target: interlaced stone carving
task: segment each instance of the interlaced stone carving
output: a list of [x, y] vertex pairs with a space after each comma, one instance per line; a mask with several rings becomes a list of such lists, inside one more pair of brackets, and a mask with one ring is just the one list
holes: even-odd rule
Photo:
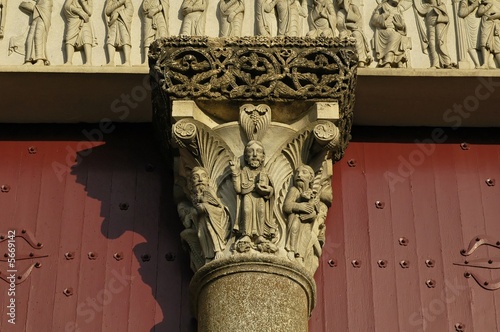
[[153, 73], [155, 121], [163, 132], [172, 132], [171, 144], [179, 150], [175, 171], [178, 211], [185, 229], [180, 236], [190, 251], [192, 269], [196, 271], [206, 263], [239, 255], [271, 255], [305, 268], [312, 275], [317, 268], [325, 239], [326, 215], [332, 200], [331, 178], [332, 174], [332, 161], [340, 159], [349, 141], [357, 60], [353, 40], [279, 38], [275, 39], [257, 37], [223, 40], [219, 39], [171, 37], [154, 42], [151, 60], [156, 62]]

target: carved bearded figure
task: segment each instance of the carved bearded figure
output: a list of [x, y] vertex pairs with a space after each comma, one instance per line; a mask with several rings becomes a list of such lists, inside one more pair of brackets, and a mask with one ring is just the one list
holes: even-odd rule
[[374, 47], [378, 63], [378, 67], [403, 67], [408, 63], [407, 50], [411, 49], [411, 44], [410, 40], [406, 35], [406, 25], [403, 18], [403, 11], [406, 9], [400, 4], [401, 0], [385, 0], [377, 6], [372, 16], [370, 23], [375, 29], [374, 43]]
[[291, 187], [286, 196], [283, 207], [283, 211], [288, 217], [288, 234], [285, 248], [288, 252], [289, 259], [292, 260], [298, 259], [302, 264], [307, 259], [306, 265], [309, 266], [317, 267], [317, 259], [321, 254], [321, 248], [324, 242], [325, 223], [328, 207], [331, 203], [332, 199], [331, 186], [328, 184], [315, 188], [313, 181], [315, 176], [313, 169], [307, 165], [302, 165], [297, 168], [294, 175], [294, 186]]
[[183, 35], [200, 36], [204, 35], [205, 31], [206, 9], [208, 5], [208, 0], [184, 0], [181, 6], [181, 12], [184, 17], [183, 20], [180, 34]]
[[144, 18], [144, 22], [143, 26], [144, 36], [143, 46], [145, 54], [145, 58], [147, 58], [147, 54], [150, 44], [155, 40], [159, 38], [168, 36], [168, 16], [169, 4], [167, 0], [144, 0], [142, 6]]
[[267, 229], [270, 221], [270, 214], [269, 199], [273, 196], [274, 190], [266, 173], [263, 168], [265, 157], [265, 153], [263, 145], [259, 141], [253, 140], [248, 142], [245, 148], [245, 161], [247, 165], [240, 169], [233, 165], [231, 167], [233, 178], [233, 182], [236, 193], [241, 195], [241, 204], [239, 218], [239, 225], [235, 225], [236, 230], [241, 233], [241, 237], [238, 242], [248, 244], [252, 241], [256, 243], [260, 243], [267, 242], [272, 236]]
[[356, 49], [358, 56], [358, 67], [365, 67], [372, 62], [372, 58], [369, 53], [369, 45], [362, 28], [362, 16], [358, 7], [352, 3], [352, 0], [339, 0], [339, 10], [337, 13], [337, 27], [340, 33], [341, 38], [348, 36], [354, 37], [356, 41]]
[[229, 215], [224, 206], [220, 201], [215, 192], [209, 187], [209, 176], [207, 171], [201, 167], [194, 167], [191, 173], [191, 195], [192, 202], [198, 214], [198, 235], [201, 247], [205, 258], [207, 262], [213, 259], [217, 259], [222, 257], [225, 246], [227, 234], [227, 230], [229, 219]]
[[310, 30], [307, 34], [307, 36], [312, 37], [317, 37], [321, 36], [326, 37], [332, 37], [336, 36], [336, 26], [337, 26], [334, 6], [332, 1], [324, 0], [314, 0], [314, 4], [313, 8], [309, 14], [308, 19]]
[[243, 0], [221, 0], [219, 4], [219, 8], [221, 13], [221, 25], [220, 36], [223, 37], [241, 36], [242, 27], [245, 7]]
[[[485, 0], [480, 3], [477, 12], [477, 16], [481, 18], [480, 27], [480, 44], [483, 61], [481, 68], [488, 68], [490, 67], [489, 59], [491, 54], [494, 56], [496, 61], [500, 64], [500, 2], [496, 0]], [[496, 66], [490, 65], [494, 68]]]
[[45, 65], [49, 65], [46, 48], [48, 34], [51, 24], [51, 19], [53, 4], [53, 0], [39, 0], [35, 3], [26, 1], [21, 3], [20, 8], [32, 14], [32, 21], [29, 30], [26, 42], [25, 59], [25, 64]]
[[86, 59], [85, 65], [92, 65], [92, 47], [96, 45], [93, 28], [90, 19], [93, 9], [93, 0], [66, 0], [63, 9], [66, 19], [65, 41], [67, 57], [65, 64], [72, 64], [72, 60], [75, 50], [79, 50], [83, 48]]
[[108, 34], [106, 44], [109, 58], [108, 65], [114, 65], [114, 58], [116, 50], [119, 49], [123, 50], [124, 58], [124, 65], [130, 65], [131, 37], [131, 29], [134, 10], [133, 5], [131, 0], [107, 0], [105, 8], [105, 15], [109, 18], [108, 25]]

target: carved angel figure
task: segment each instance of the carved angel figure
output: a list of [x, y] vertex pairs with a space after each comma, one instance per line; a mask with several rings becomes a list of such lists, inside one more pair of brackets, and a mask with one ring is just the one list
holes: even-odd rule
[[293, 260], [297, 259], [303, 264], [305, 259], [311, 260], [313, 255], [317, 257], [321, 256], [321, 248], [324, 242], [324, 232], [326, 215], [332, 200], [331, 187], [328, 185], [323, 188], [317, 182], [315, 185], [315, 175], [313, 169], [307, 165], [301, 165], [296, 169], [294, 177], [294, 184], [288, 192], [284, 202], [283, 209], [288, 219], [288, 235], [285, 249], [288, 251], [289, 259]]
[[241, 36], [242, 27], [245, 8], [243, 0], [220, 0], [219, 5], [221, 16], [221, 21], [220, 36], [222, 37]]
[[6, 14], [6, 10], [7, 0], [0, 0], [0, 39], [3, 39], [4, 35], [5, 21]]
[[131, 29], [134, 10], [133, 5], [131, 0], [107, 0], [105, 8], [105, 15], [109, 18], [108, 25], [108, 33], [106, 42], [106, 46], [109, 58], [108, 65], [114, 66], [114, 59], [116, 50], [122, 50], [124, 55], [124, 65], [131, 65], [130, 59], [131, 45]]
[[317, 37], [321, 36], [326, 37], [333, 37], [337, 35], [337, 23], [336, 19], [334, 6], [332, 1], [324, 0], [314, 0], [314, 4], [312, 9], [308, 17], [308, 21], [310, 29], [306, 36], [313, 37]]
[[273, 196], [274, 191], [264, 167], [265, 153], [262, 143], [253, 139], [247, 143], [244, 154], [246, 165], [240, 169], [234, 162], [231, 166], [234, 188], [237, 194], [241, 195], [241, 207], [239, 213], [239, 224], [235, 225], [235, 228], [241, 235], [237, 245], [240, 251], [246, 251], [250, 249], [251, 242], [257, 244], [269, 242], [275, 235], [275, 230], [271, 227], [269, 199]]
[[204, 35], [205, 31], [206, 10], [208, 6], [208, 0], [184, 0], [181, 6], [181, 12], [183, 16], [183, 20], [181, 28], [180, 35], [200, 36]]
[[401, 0], [383, 0], [376, 8], [371, 18], [370, 25], [375, 28], [374, 45], [375, 52], [378, 63], [377, 67], [406, 67], [409, 60], [407, 52], [411, 49], [411, 42], [407, 35], [406, 25], [403, 18], [403, 13], [412, 4]]
[[229, 221], [229, 215], [225, 207], [218, 198], [214, 190], [209, 187], [209, 176], [207, 171], [202, 167], [194, 167], [191, 172], [191, 195], [192, 203], [196, 210], [198, 215], [198, 235], [201, 247], [205, 258], [207, 262], [213, 259], [217, 259], [222, 257], [225, 246]]
[[[463, 20], [464, 26], [461, 30], [465, 30], [461, 35], [461, 41], [458, 41], [463, 43], [476, 68], [480, 68], [480, 64], [477, 51], [480, 49], [478, 42], [479, 21], [475, 14], [476, 10], [479, 6], [479, 0], [460, 0], [457, 13], [459, 18]], [[460, 62], [463, 59], [459, 59]]]
[[143, 47], [145, 55], [145, 60], [147, 57], [147, 55], [150, 44], [156, 39], [168, 36], [168, 23], [169, 21], [168, 16], [169, 4], [167, 0], [144, 0], [142, 6], [144, 18], [143, 30], [144, 34]]
[[63, 9], [66, 19], [66, 28], [64, 41], [66, 49], [66, 54], [67, 58], [65, 64], [71, 65], [75, 49], [76, 50], [83, 49], [86, 58], [85, 65], [92, 65], [92, 47], [97, 44], [94, 35], [94, 30], [90, 19], [92, 15], [93, 7], [93, 0], [66, 0]]
[[431, 68], [450, 68], [455, 66], [451, 61], [447, 47], [448, 37], [447, 39], [447, 34], [449, 23], [449, 17], [447, 11], [446, 6], [442, 0], [414, 0], [414, 7], [417, 14], [423, 17], [424, 22], [417, 20], [417, 25], [422, 45], [423, 52], [428, 53], [431, 64]]
[[27, 1], [20, 2], [20, 9], [32, 15], [32, 20], [26, 40], [24, 49], [24, 45], [13, 45], [13, 40], [11, 40], [10, 49], [17, 49], [24, 50], [25, 58], [24, 64], [45, 65], [49, 65], [49, 63], [46, 48], [48, 34], [51, 24], [51, 19], [53, 4], [53, 0], [38, 0], [37, 2]]
[[495, 66], [489, 63], [490, 55], [493, 55], [497, 63], [500, 64], [500, 2], [496, 0], [483, 0], [480, 4], [477, 11], [477, 16], [481, 18], [480, 27], [480, 37], [479, 37], [482, 56], [483, 58], [483, 64], [480, 68], [495, 68]]
[[338, 4], [339, 8], [337, 15], [337, 27], [340, 33], [341, 38], [348, 36], [354, 37], [356, 41], [356, 49], [358, 56], [358, 67], [365, 67], [372, 62], [372, 58], [369, 53], [370, 51], [368, 42], [363, 31], [361, 11], [359, 9], [356, 5], [352, 3], [352, 0], [339, 0]]

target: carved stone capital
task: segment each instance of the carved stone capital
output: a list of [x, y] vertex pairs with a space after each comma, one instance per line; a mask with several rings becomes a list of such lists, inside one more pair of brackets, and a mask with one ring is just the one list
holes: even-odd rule
[[[332, 201], [331, 177], [333, 163], [341, 158], [350, 139], [357, 59], [352, 40], [320, 38], [275, 38], [253, 37], [218, 39], [203, 37], [173, 37], [156, 41], [151, 49], [150, 60], [153, 88], [154, 119], [170, 156], [177, 155], [173, 160], [178, 211], [185, 229], [180, 236], [191, 254], [191, 267], [196, 272], [192, 287], [194, 305], [210, 317], [210, 307], [199, 303], [199, 298], [214, 298], [205, 290], [216, 276], [235, 275], [224, 281], [216, 281], [220, 285], [238, 280], [252, 286], [251, 280], [240, 275], [251, 270], [288, 278], [285, 270], [294, 269], [293, 287], [306, 290], [304, 298], [307, 306], [302, 312], [306, 318], [314, 305], [314, 286], [309, 285], [318, 266], [325, 238], [326, 216]], [[305, 327], [285, 330], [307, 331], [307, 317]], [[212, 327], [205, 331], [223, 331]]]

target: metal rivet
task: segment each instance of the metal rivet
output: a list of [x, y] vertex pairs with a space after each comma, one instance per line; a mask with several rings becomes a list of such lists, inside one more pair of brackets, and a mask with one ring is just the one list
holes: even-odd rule
[[156, 167], [152, 164], [147, 164], [146, 167], [146, 171], [149, 172], [153, 172], [155, 168]]
[[351, 159], [347, 161], [348, 166], [351, 167], [356, 167], [356, 161], [355, 159]]
[[428, 288], [435, 288], [436, 284], [436, 283], [433, 279], [429, 279], [425, 282]]
[[6, 258], [9, 256], [6, 252], [4, 255], [5, 259]]
[[37, 242], [37, 247], [41, 248], [42, 246], [43, 248], [43, 244], [39, 242], [38, 244]]
[[63, 294], [67, 296], [69, 296], [73, 295], [73, 289], [71, 288], [66, 288], [63, 290]]
[[64, 255], [67, 260], [71, 260], [74, 259], [74, 252], [66, 252]]
[[143, 254], [141, 257], [142, 261], [145, 262], [146, 262], [150, 261], [151, 257], [149, 254]]
[[352, 260], [352, 262], [351, 262], [354, 268], [360, 268], [361, 264], [362, 263], [358, 260]]
[[29, 255], [29, 257], [33, 257], [34, 255], [34, 254], [30, 252]]
[[119, 206], [120, 210], [128, 210], [129, 206], [129, 204], [127, 203], [120, 203]]
[[337, 266], [336, 262], [332, 259], [328, 260], [328, 265], [331, 267], [335, 267]]
[[34, 267], [37, 268], [41, 268], [42, 264], [38, 262], [36, 263], [35, 263]]
[[123, 258], [123, 254], [122, 252], [118, 252], [114, 254], [113, 257], [118, 261], [122, 260]]
[[409, 242], [410, 241], [406, 238], [404, 237], [400, 237], [402, 238], [399, 238], [399, 244], [402, 246], [407, 246]]
[[166, 260], [169, 261], [174, 261], [176, 259], [176, 255], [173, 253], [167, 253], [165, 256]]
[[461, 255], [465, 256], [466, 254], [466, 250], [464, 249], [463, 248], [460, 252]]
[[91, 252], [88, 253], [88, 258], [91, 260], [95, 260], [97, 257], [98, 256], [97, 253]]
[[456, 331], [459, 332], [463, 332], [465, 328], [465, 325], [463, 323], [459, 322], [454, 325]]
[[500, 241], [497, 241], [496, 244], [498, 246], [500, 246]]
[[0, 191], [4, 193], [8, 193], [10, 190], [10, 186], [8, 185], [1, 185], [0, 187]]
[[464, 275], [465, 278], [470, 278], [471, 276], [472, 275], [468, 272], [465, 272]]
[[22, 279], [22, 277], [20, 274], [18, 277], [17, 275], [17, 279], [20, 279], [18, 280]]
[[489, 179], [485, 179], [487, 180], [485, 181], [488, 186], [494, 186], [495, 184], [495, 179], [487, 178]]
[[0, 235], [0, 240], [4, 240], [5, 238], [5, 236], [4, 235]]
[[478, 242], [480, 241], [480, 238], [476, 238], [475, 241]]
[[465, 259], [464, 264], [468, 264], [470, 263], [466, 260]]
[[485, 281], [483, 284], [486, 286], [490, 285], [489, 284], [489, 282]]
[[488, 259], [488, 264], [492, 264], [493, 262], [494, 261], [490, 259], [489, 261]]
[[469, 150], [469, 146], [468, 143], [464, 142], [460, 144], [461, 149], [464, 150]]
[[380, 268], [386, 268], [387, 266], [387, 262], [388, 264], [387, 260], [378, 260], [377, 263]]
[[25, 228], [24, 230], [23, 228], [21, 231], [22, 234], [25, 234], [26, 232]]
[[402, 268], [409, 268], [410, 262], [406, 260], [401, 260], [403, 261], [399, 261], [401, 262], [399, 263]]
[[435, 265], [435, 261], [432, 259], [427, 259], [425, 262], [426, 266], [430, 268], [434, 267]]
[[385, 207], [385, 203], [381, 201], [376, 201], [375, 204], [376, 208], [381, 209], [383, 209]]
[[31, 146], [29, 147], [28, 148], [28, 153], [31, 154], [36, 154], [37, 152], [37, 151], [36, 147], [32, 146]]

